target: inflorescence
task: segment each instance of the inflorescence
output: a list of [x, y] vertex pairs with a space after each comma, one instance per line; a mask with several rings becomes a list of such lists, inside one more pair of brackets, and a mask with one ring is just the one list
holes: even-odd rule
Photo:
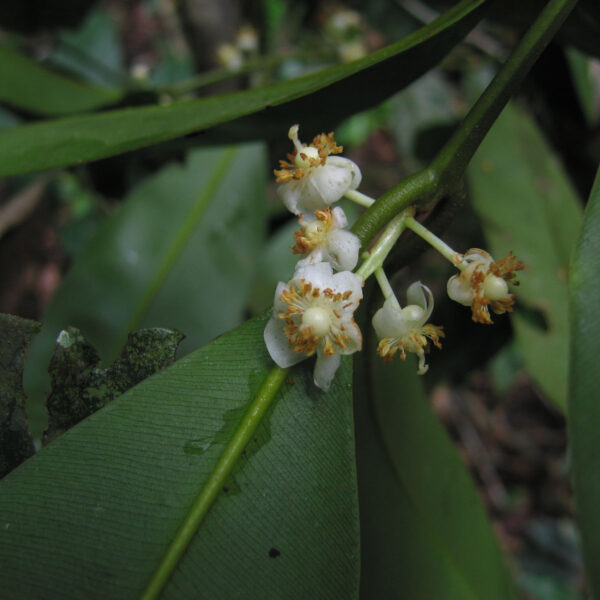
[[384, 297], [383, 306], [375, 313], [372, 323], [379, 341], [377, 352], [386, 362], [398, 355], [403, 361], [409, 352], [418, 357], [418, 374], [424, 374], [428, 368], [424, 357], [432, 345], [441, 349], [442, 327], [427, 323], [435, 305], [430, 288], [420, 282], [411, 283], [407, 291], [407, 305], [402, 308], [383, 270], [383, 261], [404, 229], [409, 228], [428, 242], [460, 271], [447, 282], [447, 292], [451, 299], [471, 308], [473, 322], [492, 324], [490, 313], [500, 314], [513, 311], [514, 297], [507, 284], [519, 285], [513, 278], [524, 265], [511, 254], [497, 262], [484, 250], [473, 248], [462, 254], [454, 251], [412, 216], [413, 211], [407, 211], [390, 222], [378, 241], [364, 256], [364, 263], [354, 272], [359, 256], [360, 242], [357, 236], [346, 229], [348, 222], [342, 207], [331, 207], [344, 196], [364, 206], [375, 201], [357, 190], [361, 180], [360, 168], [350, 159], [338, 156], [344, 149], [335, 142], [333, 133], [317, 135], [308, 146], [299, 141], [297, 125], [293, 125], [288, 135], [295, 148], [274, 172], [279, 185], [278, 194], [287, 208], [299, 217], [300, 229], [295, 232], [292, 252], [301, 255], [290, 282], [279, 282], [275, 294], [273, 312], [264, 332], [266, 346], [275, 363], [284, 369], [316, 354], [314, 381], [319, 388], [328, 391], [341, 360], [341, 355], [354, 353], [362, 348], [362, 334], [353, 316], [362, 298], [364, 279], [374, 273]]

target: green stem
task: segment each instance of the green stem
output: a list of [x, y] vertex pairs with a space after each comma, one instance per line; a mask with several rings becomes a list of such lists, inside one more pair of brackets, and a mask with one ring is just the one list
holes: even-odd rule
[[460, 126], [438, 154], [429, 167], [409, 177], [388, 191], [358, 219], [352, 230], [360, 238], [363, 248], [367, 246], [375, 236], [393, 217], [413, 204], [422, 205], [429, 202], [438, 202], [441, 198], [460, 192], [460, 182], [470, 160], [498, 116], [529, 70], [575, 5], [578, 0], [550, 0], [507, 61], [470, 111]]
[[459, 127], [438, 154], [432, 164], [433, 169], [440, 174], [441, 181], [455, 182], [461, 179], [474, 153], [510, 98], [577, 2], [577, 0], [550, 0], [496, 76], [475, 104]]
[[383, 263], [404, 229], [406, 215], [404, 212], [392, 219], [372, 249], [363, 255], [364, 261], [355, 273], [359, 275], [365, 280], [379, 268], [382, 267]]
[[395, 295], [392, 287], [382, 267], [378, 267], [374, 273], [376, 279], [379, 285], [385, 300], [392, 298], [398, 310], [401, 310], [401, 307]]
[[241, 454], [265, 415], [286, 377], [288, 370], [275, 366], [270, 372], [247, 411], [229, 443], [225, 449], [218, 462], [168, 549], [142, 596], [142, 600], [151, 600], [157, 598], [163, 589], [195, 534], [199, 526], [222, 488], [227, 477], [231, 472]]
[[362, 193], [357, 190], [349, 190], [343, 195], [348, 199], [362, 206], [369, 207], [375, 203], [375, 199], [374, 199], [367, 195]]
[[432, 232], [412, 217], [406, 217], [404, 221], [406, 227], [410, 229], [433, 247], [456, 267], [458, 266], [462, 259], [462, 255], [454, 250]]
[[389, 190], [377, 200], [377, 202], [364, 212], [351, 229], [359, 237], [362, 246], [366, 247], [380, 230], [398, 214], [411, 206], [433, 198], [436, 190], [437, 181], [432, 170], [426, 169], [410, 176]]

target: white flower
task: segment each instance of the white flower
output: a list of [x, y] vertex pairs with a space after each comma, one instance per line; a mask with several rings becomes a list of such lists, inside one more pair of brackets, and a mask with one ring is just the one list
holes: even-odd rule
[[315, 211], [316, 218], [308, 221], [302, 216], [298, 219], [302, 227], [294, 233], [296, 244], [290, 248], [297, 254], [308, 255], [297, 263], [297, 268], [321, 262], [329, 262], [336, 271], [350, 271], [354, 269], [358, 261], [360, 242], [358, 236], [344, 229], [348, 223], [344, 211], [339, 206], [335, 208]]
[[288, 210], [297, 215], [306, 214], [309, 221], [316, 210], [324, 209], [340, 199], [347, 191], [358, 187], [361, 180], [361, 172], [357, 165], [349, 159], [331, 155], [339, 153], [344, 149], [336, 144], [332, 133], [317, 135], [311, 145], [303, 145], [298, 138], [298, 124], [290, 128], [288, 136], [293, 141], [295, 148], [293, 154], [288, 154], [289, 161], [280, 161], [281, 170], [274, 170], [276, 181], [283, 184], [278, 188], [278, 193]]
[[314, 382], [320, 388], [327, 391], [339, 366], [342, 354], [351, 354], [361, 349], [362, 337], [359, 327], [353, 320], [353, 314], [362, 298], [362, 277], [348, 271], [333, 274], [332, 266], [326, 262], [300, 268], [289, 283], [280, 282], [276, 289], [272, 316], [264, 330], [264, 339], [270, 355], [276, 364], [283, 368], [289, 367], [316, 353], [317, 358], [314, 370]]
[[216, 53], [217, 62], [223, 67], [231, 71], [237, 71], [242, 67], [244, 59], [238, 47], [229, 43], [225, 43], [218, 47]]
[[429, 324], [425, 324], [432, 313], [434, 304], [432, 291], [419, 281], [412, 284], [407, 291], [407, 306], [401, 309], [396, 298], [392, 295], [386, 299], [382, 308], [377, 311], [373, 318], [372, 322], [377, 335], [380, 339], [377, 350], [378, 354], [386, 360], [392, 360], [399, 350], [402, 361], [406, 358], [406, 352], [413, 352], [419, 357], [418, 374], [424, 374], [428, 369], [425, 360], [424, 350], [428, 343], [427, 338], [431, 340], [437, 348], [441, 348], [440, 338], [445, 337], [442, 327]]
[[245, 24], [241, 26], [236, 35], [236, 46], [243, 52], [249, 54], [257, 52], [259, 39], [258, 38], [258, 33], [256, 29], [250, 25]]
[[[471, 306], [473, 321], [486, 324], [492, 323], [489, 311], [489, 307], [497, 314], [513, 311], [514, 295], [508, 292], [508, 282], [516, 276], [514, 271], [523, 270], [523, 263], [515, 258], [512, 252], [505, 258], [496, 263], [488, 252], [474, 247], [465, 253], [462, 260], [457, 266], [461, 270], [459, 274], [451, 277], [447, 283], [447, 293], [451, 299], [465, 306]], [[516, 286], [519, 282], [513, 282]]]

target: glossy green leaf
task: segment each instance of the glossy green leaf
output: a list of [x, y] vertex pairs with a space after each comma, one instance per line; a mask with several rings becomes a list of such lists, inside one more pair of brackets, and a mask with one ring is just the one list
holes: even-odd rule
[[0, 346], [0, 478], [34, 453], [33, 441], [29, 429], [25, 409], [25, 396], [23, 390], [22, 379], [25, 360], [32, 338], [39, 330], [39, 324], [29, 320], [6, 314], [0, 314], [0, 338], [2, 342]]
[[183, 337], [181, 333], [166, 329], [151, 329], [139, 330], [130, 334], [121, 353], [114, 363], [106, 368], [98, 367], [99, 357], [93, 348], [83, 337], [77, 328], [70, 327], [59, 334], [53, 356], [48, 369], [52, 379], [52, 388], [46, 402], [48, 414], [48, 427], [44, 430], [43, 443], [48, 443], [149, 376], [173, 363], [179, 342]]
[[65, 76], [49, 69], [14, 50], [6, 46], [0, 46], [0, 100], [10, 105], [30, 111], [40, 115], [58, 116], [87, 111], [116, 102], [123, 96], [122, 91], [90, 85]]
[[[138, 385], [60, 437], [0, 482], [0, 571], [3, 598], [138, 599], [249, 403], [272, 367], [262, 340], [267, 316], [261, 316], [190, 355]], [[358, 512], [355, 483], [350, 360], [344, 360], [330, 393], [321, 393], [312, 382], [312, 361], [302, 364], [291, 373], [175, 571], [161, 598], [188, 598], [201, 597], [259, 599], [356, 598], [358, 585]]]
[[265, 223], [264, 208], [265, 185], [268, 172], [262, 145], [253, 145], [193, 151], [183, 165], [171, 164], [137, 186], [118, 211], [103, 224], [76, 259], [47, 308], [41, 333], [34, 343], [26, 371], [26, 388], [28, 395], [39, 394], [48, 387], [45, 373], [58, 332], [70, 325], [78, 327], [104, 361], [114, 361], [129, 332], [144, 327], [165, 327], [181, 331], [186, 337], [181, 346], [182, 352], [188, 352], [243, 321], [245, 304], [264, 234]]
[[480, 498], [461, 459], [428, 405], [421, 381], [416, 374], [416, 362], [411, 355], [403, 362], [382, 363], [371, 348], [371, 354], [356, 358], [355, 387], [357, 452], [362, 548], [361, 597], [406, 600], [430, 598], [449, 600], [508, 600], [516, 597], [514, 586]]
[[344, 117], [377, 104], [414, 80], [446, 56], [449, 51], [480, 19], [486, 6], [485, 0], [463, 0], [437, 20], [404, 39], [354, 62], [322, 70], [297, 79], [246, 91], [190, 101], [175, 102], [169, 105], [115, 110], [92, 116], [82, 116], [30, 125], [0, 132], [0, 177], [79, 163], [113, 155], [174, 138], [261, 111], [262, 113], [218, 131], [220, 142], [264, 137], [275, 134], [283, 137], [291, 124], [302, 121], [305, 127], [327, 130]]
[[[545, 394], [561, 408], [566, 409], [568, 356], [568, 300], [567, 283], [569, 260], [581, 220], [581, 208], [576, 194], [561, 166], [531, 119], [513, 106], [508, 106], [495, 124], [475, 156], [468, 172], [472, 203], [481, 220], [491, 253], [497, 260], [507, 255], [510, 250], [525, 263], [525, 270], [519, 273], [520, 287], [513, 289], [517, 300], [513, 323], [526, 368]], [[495, 320], [507, 317], [495, 316]]]
[[600, 481], [597, 475], [600, 469], [600, 446], [598, 432], [600, 417], [598, 359], [600, 352], [600, 279], [598, 275], [598, 262], [600, 255], [600, 170], [596, 178], [584, 216], [582, 231], [571, 264], [570, 315], [571, 321], [569, 399], [569, 426], [577, 516], [583, 543], [588, 580], [596, 597], [600, 595], [600, 520], [597, 512], [600, 501]]

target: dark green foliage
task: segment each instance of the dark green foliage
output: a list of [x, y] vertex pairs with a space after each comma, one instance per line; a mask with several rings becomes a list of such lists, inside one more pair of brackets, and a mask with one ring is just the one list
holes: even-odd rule
[[600, 594], [600, 529], [598, 525], [598, 507], [600, 503], [600, 460], [598, 428], [600, 421], [600, 389], [598, 371], [600, 328], [600, 279], [598, 270], [600, 249], [600, 171], [592, 190], [584, 216], [583, 226], [571, 266], [570, 321], [571, 325], [570, 348], [569, 410], [570, 416], [569, 426], [573, 459], [573, 473], [579, 521], [590, 585], [596, 597]]
[[[262, 315], [139, 384], [46, 447], [0, 483], [0, 575], [2, 600], [43, 597], [47, 600], [139, 598], [198, 493], [214, 469], [224, 447], [234, 433], [241, 413], [245, 412], [272, 366], [262, 338], [267, 315]], [[351, 360], [345, 360], [337, 375], [335, 388], [325, 395], [312, 384], [312, 360], [302, 364], [290, 374], [232, 474], [230, 483], [224, 486], [163, 593], [162, 598], [236, 598], [267, 600], [318, 598], [356, 599], [358, 594], [359, 541], [352, 412]]]
[[64, 432], [107, 404], [127, 390], [151, 375], [173, 363], [178, 346], [183, 337], [182, 333], [165, 329], [149, 329], [137, 331], [130, 334], [120, 355], [112, 365], [106, 368], [98, 367], [99, 357], [93, 348], [81, 335], [78, 329], [71, 327], [60, 333], [49, 369], [52, 381], [52, 390], [47, 399], [47, 406], [49, 417], [48, 428], [44, 431], [43, 444], [48, 443]]
[[438, 20], [399, 42], [357, 61], [321, 70], [303, 77], [241, 92], [189, 101], [176, 102], [163, 106], [151, 106], [110, 111], [97, 115], [86, 115], [34, 124], [0, 132], [0, 175], [11, 175], [70, 165], [118, 154], [212, 127], [247, 115], [258, 114], [214, 132], [220, 144], [252, 139], [261, 139], [284, 136], [291, 123], [301, 120], [309, 130], [327, 130], [345, 117], [379, 103], [417, 78], [446, 56], [448, 52], [483, 16], [485, 0], [464, 0]]
[[23, 391], [22, 380], [24, 364], [28, 349], [32, 339], [39, 330], [38, 323], [11, 315], [1, 314], [0, 319], [0, 474], [0, 479], [27, 458], [33, 454], [34, 450], [33, 441], [30, 434], [25, 411], [25, 395]]

